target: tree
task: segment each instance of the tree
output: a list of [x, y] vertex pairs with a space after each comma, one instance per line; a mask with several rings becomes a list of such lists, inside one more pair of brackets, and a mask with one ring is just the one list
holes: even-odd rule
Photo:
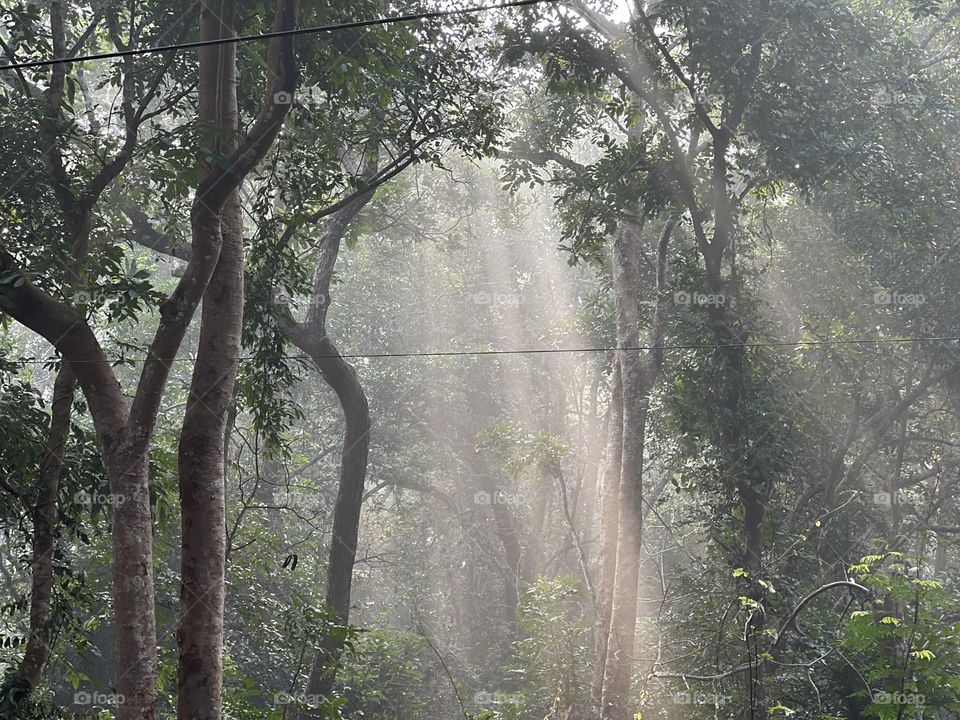
[[[53, 298], [28, 279], [16, 257], [5, 248], [0, 249], [0, 261], [4, 275], [4, 312], [45, 338], [61, 353], [84, 393], [91, 412], [104, 457], [111, 493], [120, 499], [113, 513], [113, 570], [118, 674], [116, 691], [125, 700], [118, 710], [120, 718], [153, 717], [156, 694], [156, 649], [152, 557], [152, 526], [147, 475], [149, 443], [171, 364], [204, 291], [215, 270], [221, 246], [220, 215], [225, 203], [247, 174], [266, 153], [278, 133], [288, 106], [273, 102], [275, 92], [292, 92], [295, 76], [288, 51], [281, 51], [290, 38], [275, 40], [264, 111], [247, 136], [239, 142], [235, 151], [221, 153], [222, 163], [207, 168], [197, 190], [191, 220], [193, 238], [192, 259], [173, 293], [162, 303], [160, 321], [131, 404], [124, 398], [108, 358], [86, 318], [73, 306]], [[212, 101], [230, 81], [209, 50], [201, 54], [201, 82], [211, 90], [204, 102]], [[280, 2], [277, 22], [293, 23], [289, 5]], [[208, 13], [206, 30], [210, 32], [217, 27]], [[54, 8], [54, 25], [60, 24], [58, 8]], [[184, 643], [192, 642], [188, 626]]]

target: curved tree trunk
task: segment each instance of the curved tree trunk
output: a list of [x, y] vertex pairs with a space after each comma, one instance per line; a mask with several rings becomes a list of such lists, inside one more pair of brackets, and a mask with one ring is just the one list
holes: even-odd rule
[[[118, 720], [151, 720], [155, 717], [157, 664], [153, 579], [152, 524], [148, 473], [150, 440], [172, 363], [216, 265], [220, 249], [219, 212], [246, 175], [263, 158], [278, 134], [289, 105], [271, 102], [276, 92], [291, 92], [297, 78], [292, 36], [273, 37], [267, 53], [269, 70], [263, 110], [235, 152], [213, 166], [197, 188], [191, 217], [192, 235], [191, 260], [172, 294], [160, 305], [160, 319], [131, 402], [123, 394], [111, 364], [83, 314], [70, 304], [59, 302], [36, 287], [22, 271], [15, 257], [0, 245], [0, 269], [15, 278], [3, 311], [54, 345], [77, 378], [93, 417], [114, 505], [111, 530], [113, 565], [112, 569], [117, 671], [115, 687]], [[115, 179], [130, 158], [136, 143], [139, 120], [131, 94], [135, 84], [124, 82], [124, 111], [128, 131], [122, 148], [84, 190], [78, 208], [87, 212], [105, 188]], [[46, 165], [54, 180], [52, 186], [61, 206], [68, 207], [77, 201], [56, 142], [47, 142], [56, 125], [56, 117], [41, 122]], [[62, 1], [51, 3], [51, 25], [56, 55], [63, 56], [65, 15]], [[274, 30], [294, 28], [299, 7], [296, 0], [278, 0]], [[209, 47], [201, 53], [201, 102], [206, 104], [204, 85], [215, 89], [221, 68], [210, 64]], [[60, 109], [67, 65], [55, 64], [51, 73], [50, 108]], [[116, 16], [106, 15], [114, 43], [121, 47]]]
[[[372, 191], [361, 195], [331, 217], [325, 230], [312, 278], [312, 301], [305, 322], [287, 326], [287, 335], [297, 347], [309, 355], [325, 381], [337, 395], [344, 417], [345, 424], [338, 491], [333, 515], [332, 536], [327, 574], [326, 603], [333, 616], [331, 620], [340, 625], [348, 624], [353, 571], [358, 540], [363, 491], [368, 461], [370, 421], [368, 402], [355, 370], [340, 354], [326, 332], [326, 315], [330, 302], [330, 285], [341, 242], [350, 223], [374, 195]], [[318, 697], [330, 695], [343, 647], [342, 634], [333, 627], [327, 627], [319, 639], [307, 683], [307, 694]], [[296, 712], [295, 717], [320, 717], [312, 711]], [[369, 175], [375, 172], [375, 154], [365, 172]]]
[[[62, 363], [54, 381], [50, 426], [43, 458], [39, 472], [36, 498], [32, 513], [33, 529], [32, 544], [30, 630], [23, 658], [14, 674], [11, 700], [21, 702], [37, 687], [52, 651], [51, 644], [55, 632], [52, 623], [53, 559], [58, 520], [58, 494], [64, 451], [71, 425], [72, 407], [77, 385], [76, 377], [67, 363]], [[59, 147], [61, 128], [58, 122], [66, 79], [66, 68], [58, 67], [52, 71], [50, 83], [45, 96], [46, 104], [44, 116], [40, 119], [40, 135], [45, 169], [51, 181], [65, 225], [70, 231], [72, 260], [67, 270], [68, 286], [75, 289], [81, 284], [81, 264], [89, 251], [93, 198], [83, 203], [70, 186]], [[54, 52], [64, 52], [66, 45], [66, 12], [62, 2], [55, 0], [50, 5], [51, 34]]]
[[[368, 455], [370, 419], [367, 400], [354, 368], [341, 357], [333, 343], [325, 335], [317, 339], [304, 337], [308, 333], [298, 333], [296, 344], [310, 356], [331, 388], [336, 392], [344, 415], [345, 427], [341, 457], [340, 479], [333, 520], [330, 554], [328, 563], [326, 601], [336, 623], [345, 626], [349, 621], [352, 575], [355, 560]], [[327, 696], [332, 690], [343, 645], [341, 635], [332, 628], [320, 637], [307, 684], [307, 694], [313, 696]]]

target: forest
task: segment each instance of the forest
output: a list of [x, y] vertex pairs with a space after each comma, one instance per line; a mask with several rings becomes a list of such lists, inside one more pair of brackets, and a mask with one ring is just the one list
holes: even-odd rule
[[960, 720], [960, 2], [956, 0], [220, 0], [0, 0], [0, 720]]

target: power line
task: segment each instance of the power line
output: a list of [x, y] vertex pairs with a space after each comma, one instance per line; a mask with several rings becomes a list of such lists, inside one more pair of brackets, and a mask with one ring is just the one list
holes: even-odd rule
[[[445, 357], [482, 357], [495, 356], [594, 353], [622, 351], [663, 350], [663, 351], [725, 348], [734, 347], [751, 348], [774, 347], [810, 347], [844, 345], [878, 345], [947, 342], [960, 341], [960, 336], [937, 336], [932, 337], [876, 338], [860, 338], [831, 340], [777, 341], [737, 343], [699, 343], [664, 345], [645, 345], [617, 347], [540, 348], [461, 351], [424, 351], [332, 354], [312, 356], [308, 354], [286, 354], [273, 356], [279, 359], [331, 359], [335, 358], [354, 359]], [[45, 359], [34, 359], [15, 361], [24, 364], [37, 364], [60, 360], [56, 356]], [[202, 358], [196, 356], [174, 357], [174, 361], [197, 361]], [[229, 359], [240, 360], [250, 360], [257, 356], [242, 355]], [[99, 362], [90, 360], [74, 362]]]
[[160, 46], [149, 47], [43, 60], [27, 61], [0, 66], [0, 70], [11, 70], [33, 68], [59, 64], [66, 64], [93, 60], [117, 58], [218, 45], [258, 41], [280, 37], [335, 32], [344, 30], [402, 23], [426, 19], [475, 14], [486, 11], [536, 5], [543, 3], [554, 3], [560, 0], [513, 0], [496, 4], [473, 6], [459, 9], [441, 10], [355, 21], [331, 25], [317, 26], [281, 31], [276, 31], [255, 35], [238, 36]]

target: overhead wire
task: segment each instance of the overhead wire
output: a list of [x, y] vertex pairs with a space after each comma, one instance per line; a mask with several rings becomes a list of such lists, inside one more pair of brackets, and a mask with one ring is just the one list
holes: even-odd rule
[[16, 62], [0, 66], [0, 70], [20, 70], [60, 64], [68, 64], [94, 60], [111, 59], [199, 48], [210, 46], [261, 41], [280, 37], [337, 32], [346, 30], [411, 22], [421, 20], [476, 14], [482, 12], [560, 2], [560, 0], [510, 0], [500, 3], [447, 9], [352, 21], [328, 25], [308, 27], [250, 35], [228, 37], [140, 48], [132, 48], [114, 51], [30, 61]]
[[[776, 347], [812, 347], [846, 345], [879, 345], [946, 342], [960, 342], [960, 336], [930, 336], [924, 337], [872, 338], [859, 338], [824, 340], [764, 341], [737, 343], [691, 343], [662, 345], [606, 346], [563, 348], [534, 348], [471, 350], [378, 352], [312, 355], [304, 353], [273, 355], [277, 359], [363, 359], [449, 357], [478, 357], [524, 355], [561, 354], [646, 351], [655, 350], [671, 351], [682, 350], [717, 349], [734, 347], [751, 348]], [[57, 356], [44, 359], [35, 358], [13, 361], [14, 363], [29, 364], [44, 363], [58, 361]], [[187, 361], [194, 362], [201, 359], [211, 359], [197, 356], [174, 357], [174, 361]], [[246, 360], [256, 359], [257, 355], [242, 355], [234, 357], [217, 359]], [[72, 362], [101, 362], [98, 360]]]

